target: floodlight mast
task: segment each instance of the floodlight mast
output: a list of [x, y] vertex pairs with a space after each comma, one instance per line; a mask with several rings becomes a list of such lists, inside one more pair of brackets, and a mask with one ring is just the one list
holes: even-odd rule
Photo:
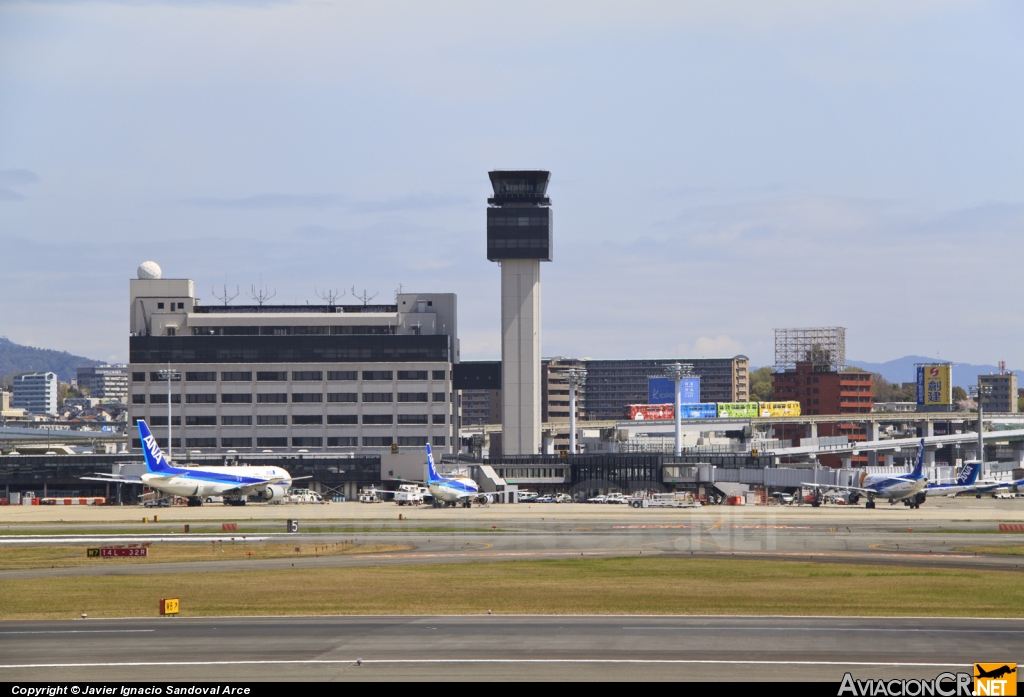
[[173, 461], [172, 437], [172, 417], [171, 380], [181, 380], [181, 375], [179, 371], [169, 368], [158, 371], [158, 378], [167, 381], [167, 396], [168, 422], [167, 426], [168, 430], [167, 447], [167, 459], [169, 463]]
[[664, 372], [665, 376], [674, 381], [674, 455], [681, 456], [682, 447], [681, 412], [681, 383], [683, 378], [692, 376], [693, 364], [675, 363], [664, 366]]
[[576, 408], [576, 394], [577, 388], [585, 385], [587, 371], [580, 369], [570, 369], [564, 373], [569, 386], [569, 416], [570, 422], [569, 427], [570, 453], [576, 454], [577, 449]]
[[978, 385], [969, 387], [971, 397], [975, 398], [977, 402], [978, 414], [977, 428], [978, 448], [979, 472], [980, 476], [987, 476], [988, 473], [985, 468], [984, 453], [984, 448], [983, 400], [992, 394], [993, 389], [991, 385], [981, 385], [980, 380]]

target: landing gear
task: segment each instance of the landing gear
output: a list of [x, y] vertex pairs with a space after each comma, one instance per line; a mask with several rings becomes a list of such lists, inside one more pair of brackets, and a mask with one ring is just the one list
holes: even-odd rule
[[243, 497], [229, 498], [225, 498], [224, 503], [227, 505], [238, 506], [242, 506], [246, 505], [247, 497]]
[[472, 506], [472, 502], [468, 499], [462, 502], [462, 506], [466, 508], [470, 508]]
[[203, 501], [201, 497], [194, 496], [188, 498], [187, 507], [198, 507], [203, 505]]
[[875, 508], [875, 504], [874, 500], [868, 500], [865, 504], [865, 508], [868, 509], [873, 509]]

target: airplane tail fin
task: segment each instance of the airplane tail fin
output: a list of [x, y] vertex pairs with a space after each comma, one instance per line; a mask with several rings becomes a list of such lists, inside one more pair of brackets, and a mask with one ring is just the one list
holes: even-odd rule
[[426, 455], [428, 474], [428, 478], [427, 476], [428, 483], [438, 481], [441, 479], [436, 470], [433, 458], [430, 444], [426, 444]]
[[161, 474], [168, 473], [172, 471], [154, 437], [145, 421], [140, 419], [138, 425], [147, 472]]
[[980, 466], [980, 462], [971, 461], [964, 464], [964, 465], [957, 479], [957, 485], [971, 486], [977, 481], [981, 467]]
[[912, 478], [921, 478], [923, 471], [923, 461], [925, 449], [925, 443], [924, 438], [922, 438], [919, 445], [916, 463], [911, 475]]

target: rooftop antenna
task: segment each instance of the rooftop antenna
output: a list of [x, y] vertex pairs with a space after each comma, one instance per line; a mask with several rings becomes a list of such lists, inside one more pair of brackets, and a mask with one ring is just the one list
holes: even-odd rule
[[396, 305], [398, 300], [398, 296], [402, 293], [403, 289], [403, 284], [399, 283], [397, 288], [395, 292], [395, 299]]
[[262, 285], [262, 273], [260, 276], [260, 286], [258, 290], [254, 285], [251, 289], [251, 291], [248, 295], [255, 301], [256, 301], [261, 308], [268, 300], [276, 296], [276, 289], [272, 292], [268, 293], [268, 289]]
[[214, 287], [211, 287], [211, 292], [214, 297], [223, 302], [225, 307], [239, 295], [239, 289], [236, 284], [236, 294], [229, 296], [228, 293], [226, 283], [226, 276], [222, 295], [217, 295]]
[[352, 294], [355, 299], [363, 301], [365, 307], [367, 306], [369, 301], [376, 297], [379, 293], [374, 293], [371, 297], [365, 288], [362, 295], [357, 295], [353, 285], [352, 289]]
[[337, 290], [326, 290], [322, 292], [318, 291], [315, 286], [315, 293], [328, 304], [329, 308], [333, 309], [339, 299], [345, 295], [345, 291], [338, 292]]

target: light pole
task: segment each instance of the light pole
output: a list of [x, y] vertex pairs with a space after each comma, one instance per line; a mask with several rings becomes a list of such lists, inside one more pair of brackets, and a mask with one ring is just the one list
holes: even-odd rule
[[577, 388], [584, 386], [586, 379], [587, 371], [580, 369], [570, 369], [564, 373], [566, 377], [569, 387], [569, 405], [570, 409], [569, 413], [570, 425], [570, 453], [575, 454], [577, 446], [576, 421], [576, 394]]
[[978, 411], [977, 433], [978, 445], [979, 472], [981, 476], [986, 476], [984, 456], [983, 419], [983, 401], [992, 394], [992, 385], [983, 385], [979, 383], [977, 386], [970, 386], [970, 396], [976, 400]]
[[681, 420], [681, 383], [683, 378], [692, 376], [692, 364], [673, 363], [664, 367], [664, 372], [665, 376], [674, 381], [674, 427], [675, 432], [674, 447], [674, 454], [681, 457], [681, 443], [682, 439]]
[[168, 462], [173, 461], [172, 434], [172, 413], [171, 384], [172, 380], [180, 380], [181, 376], [180, 372], [169, 367], [166, 369], [158, 371], [158, 375], [159, 379], [167, 381], [167, 402], [168, 420], [167, 429], [168, 438], [167, 440]]

